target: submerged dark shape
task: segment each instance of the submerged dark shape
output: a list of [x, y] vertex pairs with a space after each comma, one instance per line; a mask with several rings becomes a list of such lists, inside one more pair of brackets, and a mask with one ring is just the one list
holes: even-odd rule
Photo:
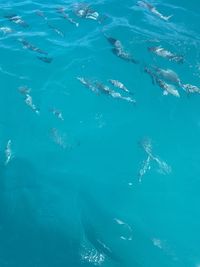
[[82, 224], [84, 228], [84, 232], [88, 241], [92, 244], [97, 251], [104, 254], [106, 256], [112, 260], [116, 261], [117, 260], [113, 254], [112, 250], [102, 241], [98, 237], [98, 233], [96, 232], [94, 226], [89, 223], [85, 223], [87, 222], [82, 221]]
[[37, 58], [46, 63], [51, 63], [53, 59], [53, 58], [48, 57], [44, 57], [38, 56]]
[[47, 55], [48, 53], [46, 51], [42, 50], [39, 48], [33, 45], [24, 39], [20, 38], [19, 40], [25, 48], [29, 49], [28, 50], [36, 52], [42, 54]]
[[10, 21], [16, 24], [18, 24], [23, 27], [29, 27], [29, 26], [21, 17], [16, 14], [12, 14], [8, 15], [3, 16], [8, 19]]

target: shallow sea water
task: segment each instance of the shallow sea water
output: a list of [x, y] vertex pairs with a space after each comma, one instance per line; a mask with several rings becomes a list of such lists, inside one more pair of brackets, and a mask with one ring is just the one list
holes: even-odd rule
[[[151, 77], [143, 71], [145, 67], [152, 68], [171, 69], [177, 73], [182, 83], [200, 86], [200, 6], [197, 1], [161, 0], [148, 2], [165, 16], [173, 15], [168, 21], [164, 21], [144, 7], [138, 6], [137, 1], [126, 0], [122, 1], [104, 0], [81, 2], [87, 4], [100, 15], [100, 21], [78, 17], [75, 12], [78, 3], [74, 1], [8, 1], [0, 0], [0, 78], [1, 86], [0, 109], [0, 267], [61, 267], [65, 266], [146, 267], [200, 267], [200, 211], [199, 207], [200, 199], [200, 117], [199, 112], [200, 94], [186, 93], [181, 86], [176, 88], [181, 96], [163, 95], [163, 89], [152, 83]], [[76, 77], [84, 77], [94, 83], [98, 81], [124, 96], [134, 98], [136, 105], [123, 99], [117, 99], [105, 92], [93, 92], [78, 81]], [[104, 35], [120, 40], [124, 48], [137, 60], [138, 64], [126, 61], [112, 53], [112, 46], [106, 39]], [[160, 46], [185, 58], [182, 64], [168, 60], [148, 51], [148, 47]], [[111, 85], [109, 79], [119, 80], [131, 91], [130, 95]], [[20, 16], [29, 26], [25, 27], [4, 17], [13, 14]], [[47, 63], [37, 58], [38, 56], [51, 58], [53, 62]], [[31, 92], [21, 93], [19, 88], [25, 86], [31, 88]], [[27, 95], [32, 97], [32, 109], [25, 102]], [[79, 26], [62, 17], [67, 13]], [[61, 111], [63, 120], [56, 117], [54, 111]], [[8, 27], [13, 31], [4, 33], [2, 27]], [[63, 6], [65, 14], [57, 12]], [[33, 52], [33, 46], [43, 50]]]

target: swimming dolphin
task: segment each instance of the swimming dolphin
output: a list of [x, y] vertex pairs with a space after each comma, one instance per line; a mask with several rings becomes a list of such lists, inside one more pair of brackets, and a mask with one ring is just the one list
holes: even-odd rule
[[81, 4], [79, 4], [76, 9], [75, 12], [75, 14], [79, 17], [87, 19], [95, 20], [99, 20], [99, 16], [100, 17], [98, 12], [94, 11], [92, 8], [91, 9], [89, 5]]
[[135, 64], [138, 64], [139, 62], [133, 58], [131, 54], [123, 50], [124, 49], [113, 48], [112, 51], [115, 55], [122, 59], [126, 61], [131, 62]]
[[98, 90], [102, 93], [110, 95], [108, 94], [110, 94], [112, 90], [107, 86], [98, 81], [96, 81], [95, 85]]
[[51, 129], [50, 132], [52, 138], [54, 142], [58, 145], [63, 149], [69, 148], [67, 149], [72, 149], [72, 145], [67, 143], [66, 142], [66, 134], [64, 133], [62, 133], [54, 127], [54, 128]]
[[131, 98], [132, 97], [126, 97], [117, 92], [115, 92], [115, 91], [111, 89], [107, 86], [99, 82], [96, 82], [96, 85], [97, 89], [105, 94], [110, 95], [112, 98], [121, 99], [134, 104], [136, 103], [136, 100]]
[[18, 89], [20, 93], [24, 95], [29, 94], [30, 94], [31, 90], [31, 89], [26, 86], [20, 86]]
[[156, 83], [155, 78], [156, 80], [156, 75], [154, 71], [148, 67], [145, 66], [144, 68], [144, 72], [148, 74], [151, 78], [152, 80], [152, 84], [155, 85]]
[[163, 95], [167, 95], [169, 94], [173, 95], [177, 97], [180, 97], [180, 95], [178, 91], [174, 85], [166, 83], [166, 82], [160, 79], [156, 78], [156, 82], [158, 86], [164, 90], [163, 93]]
[[179, 63], [183, 63], [184, 61], [184, 57], [182, 55], [178, 55], [171, 52], [167, 50], [160, 46], [155, 46], [157, 47], [150, 47], [149, 46], [148, 51], [153, 53], [157, 55], [158, 56], [165, 58], [171, 61], [173, 61]]
[[37, 56], [38, 59], [46, 63], [51, 63], [53, 59], [54, 58], [46, 57]]
[[45, 20], [49, 19], [45, 16], [45, 15], [43, 11], [39, 10], [38, 11], [37, 9], [36, 14], [41, 17]]
[[153, 149], [152, 144], [150, 139], [147, 139], [142, 142], [142, 146], [144, 150], [150, 158], [153, 161], [157, 163], [159, 167], [162, 171], [164, 174], [168, 174], [171, 173], [171, 166], [169, 166], [166, 162], [161, 160], [159, 157], [154, 155], [153, 153]]
[[64, 37], [64, 33], [59, 29], [53, 25], [48, 22], [47, 23], [48, 27], [54, 31], [56, 33], [62, 37]]
[[98, 93], [98, 92], [97, 88], [93, 85], [91, 81], [83, 77], [76, 77], [77, 80], [81, 82], [81, 84], [85, 85], [84, 86], [88, 88], [93, 92]]
[[173, 70], [169, 69], [163, 69], [155, 67], [154, 68], [156, 72], [156, 74], [159, 78], [163, 79], [168, 82], [171, 82], [179, 86], [181, 86], [181, 82], [179, 77], [178, 76]]
[[49, 22], [47, 17], [45, 16], [43, 11], [37, 10], [36, 13], [37, 15], [43, 18], [46, 22], [49, 28], [53, 30], [54, 32], [63, 37], [64, 37], [64, 33], [56, 27]]
[[52, 113], [54, 115], [59, 119], [63, 121], [64, 121], [63, 115], [62, 115], [61, 111], [58, 110], [54, 108], [50, 109], [50, 110]]
[[25, 94], [25, 102], [38, 116], [40, 114], [39, 109], [34, 105], [36, 104], [33, 104], [32, 98], [30, 94]]
[[115, 55], [122, 59], [126, 61], [131, 62], [135, 64], [139, 63], [138, 61], [133, 58], [131, 54], [124, 50], [122, 43], [118, 40], [112, 37], [107, 36], [105, 33], [103, 33], [105, 38], [106, 38], [109, 43], [113, 46], [112, 51]]
[[14, 31], [9, 27], [0, 27], [0, 32], [4, 33], [3, 34], [11, 33]]
[[63, 18], [69, 21], [69, 22], [77, 27], [79, 26], [79, 23], [77, 22], [72, 18], [71, 19], [67, 13], [66, 15], [64, 8], [60, 7], [62, 8], [57, 8], [57, 12], [62, 15]]
[[4, 17], [6, 18], [12, 22], [16, 24], [18, 24], [23, 27], [28, 27], [29, 25], [19, 16], [15, 14], [10, 14], [12, 15], [5, 15]]
[[[153, 70], [147, 67], [144, 68], [144, 72], [145, 72], [150, 75], [151, 79], [152, 79], [152, 83], [155, 85], [159, 85], [158, 86], [165, 91], [163, 91], [163, 95], [166, 95], [171, 94], [177, 97], [180, 97], [180, 95], [178, 91], [174, 85], [166, 83], [166, 82], [159, 77], [159, 73], [155, 72], [155, 70]], [[169, 77], [167, 76], [165, 72], [164, 72], [166, 76], [167, 77], [169, 78], [170, 77], [171, 78], [170, 74]], [[169, 74], [170, 72], [169, 73], [167, 72]]]
[[188, 93], [199, 93], [200, 95], [200, 88], [194, 85], [188, 84], [183, 84], [182, 86], [183, 90], [187, 92]]
[[5, 161], [5, 165], [7, 165], [11, 160], [13, 156], [11, 148], [11, 141], [10, 139], [7, 143], [5, 151], [5, 156], [6, 160]]
[[114, 218], [114, 221], [124, 229], [123, 233], [124, 232], [120, 237], [122, 240], [126, 240], [131, 241], [133, 237], [133, 231], [131, 227], [125, 222], [120, 219], [116, 218]]
[[104, 33], [104, 36], [111, 45], [115, 47], [117, 44], [118, 43], [121, 47], [121, 42], [115, 38], [107, 36], [104, 32], [103, 35]]
[[109, 258], [115, 261], [116, 261], [115, 257], [116, 257], [109, 246], [105, 244], [106, 243], [102, 241], [101, 238], [98, 237], [98, 233], [96, 232], [94, 227], [93, 226], [90, 222], [86, 222], [86, 220], [82, 220], [82, 224], [84, 231], [85, 235], [87, 239], [94, 247], [98, 252], [102, 253]]
[[130, 92], [126, 87], [124, 84], [117, 80], [111, 79], [107, 80], [115, 87], [120, 89], [128, 93], [130, 93]]
[[140, 169], [138, 174], [138, 178], [139, 182], [142, 182], [142, 178], [147, 172], [148, 171], [151, 169], [151, 164], [150, 166], [151, 160], [151, 158], [148, 154], [146, 161], [145, 159], [142, 163], [142, 165]]
[[140, 6], [145, 8], [150, 11], [150, 12], [158, 17], [163, 20], [167, 21], [174, 15], [166, 16], [165, 16], [158, 11], [155, 7], [146, 1], [139, 1], [136, 3]]
[[121, 95], [120, 93], [116, 92], [108, 87], [108, 86], [98, 81], [97, 81], [93, 83], [90, 81], [82, 77], [77, 77], [77, 81], [78, 79], [81, 83], [92, 91], [96, 93], [98, 93], [100, 92], [110, 96], [113, 98], [116, 98], [124, 100], [131, 103], [136, 103], [136, 101], [130, 97], [126, 97]]
[[[105, 211], [95, 200], [88, 192], [81, 191], [78, 196], [78, 200], [80, 213], [80, 221], [83, 228], [85, 237], [94, 247], [97, 251], [103, 254], [110, 259], [115, 262], [121, 262], [121, 258], [119, 254], [116, 254], [111, 246], [113, 240], [110, 241], [105, 234], [104, 229], [102, 226], [111, 228], [113, 232], [112, 233], [116, 236], [120, 237], [122, 229], [117, 225], [112, 216]], [[98, 223], [100, 220], [100, 224]]]
[[148, 138], [146, 138], [139, 142], [140, 145], [143, 149], [147, 155], [147, 158], [144, 162], [143, 160], [142, 166], [139, 172], [139, 182], [143, 181], [142, 180], [142, 178], [151, 168], [151, 162], [156, 162], [159, 167], [159, 169], [164, 173], [162, 174], [167, 174], [171, 173], [171, 167], [164, 161], [163, 161], [158, 157], [154, 155], [153, 150], [152, 143], [150, 139]]
[[22, 38], [17, 39], [22, 43], [23, 47], [31, 51], [36, 52], [40, 54], [42, 54], [47, 55], [48, 53], [46, 51], [42, 50], [39, 48], [33, 45], [29, 42]]

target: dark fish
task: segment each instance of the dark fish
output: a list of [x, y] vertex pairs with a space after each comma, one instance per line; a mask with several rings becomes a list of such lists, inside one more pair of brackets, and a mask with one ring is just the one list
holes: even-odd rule
[[51, 63], [53, 59], [53, 58], [48, 57], [44, 57], [38, 56], [37, 58], [46, 63]]

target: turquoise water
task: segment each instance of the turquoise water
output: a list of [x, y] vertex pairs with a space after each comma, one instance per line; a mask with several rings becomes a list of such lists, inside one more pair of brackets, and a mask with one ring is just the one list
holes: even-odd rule
[[[200, 267], [200, 232], [199, 191], [200, 187], [199, 142], [200, 138], [199, 93], [185, 92], [183, 84], [200, 85], [200, 55], [199, 51], [200, 39], [200, 7], [196, 1], [162, 0], [149, 2], [164, 16], [174, 15], [167, 21], [159, 17], [146, 7], [129, 0], [120, 1], [102, 0], [86, 2], [100, 16], [96, 19], [78, 17], [76, 13], [80, 6], [74, 1], [63, 0], [45, 1], [1, 0], [0, 23], [0, 76], [1, 86], [0, 109], [0, 266], [5, 267], [116, 266], [131, 267], [135, 266], [146, 267]], [[155, 68], [174, 70], [180, 78], [179, 85], [173, 83], [173, 89], [177, 91], [180, 97], [169, 94], [165, 96], [156, 79], [159, 71]], [[137, 62], [137, 64], [124, 60], [112, 52], [113, 46], [105, 37], [116, 38]], [[160, 47], [184, 57], [184, 63], [178, 63], [169, 58], [165, 58], [148, 51], [148, 47]], [[120, 80], [132, 94], [111, 85], [109, 79]], [[76, 77], [84, 77], [95, 89], [82, 85]], [[136, 104], [126, 100], [113, 97], [113, 92], [118, 92], [123, 97], [136, 100]], [[98, 88], [97, 81], [110, 87], [109, 93]], [[153, 77], [144, 72], [146, 67], [154, 71]], [[37, 57], [47, 57], [52, 62], [46, 62]], [[20, 16], [23, 21], [13, 20], [14, 15]], [[172, 84], [163, 78], [164, 84]], [[32, 103], [26, 99], [32, 97]]]

